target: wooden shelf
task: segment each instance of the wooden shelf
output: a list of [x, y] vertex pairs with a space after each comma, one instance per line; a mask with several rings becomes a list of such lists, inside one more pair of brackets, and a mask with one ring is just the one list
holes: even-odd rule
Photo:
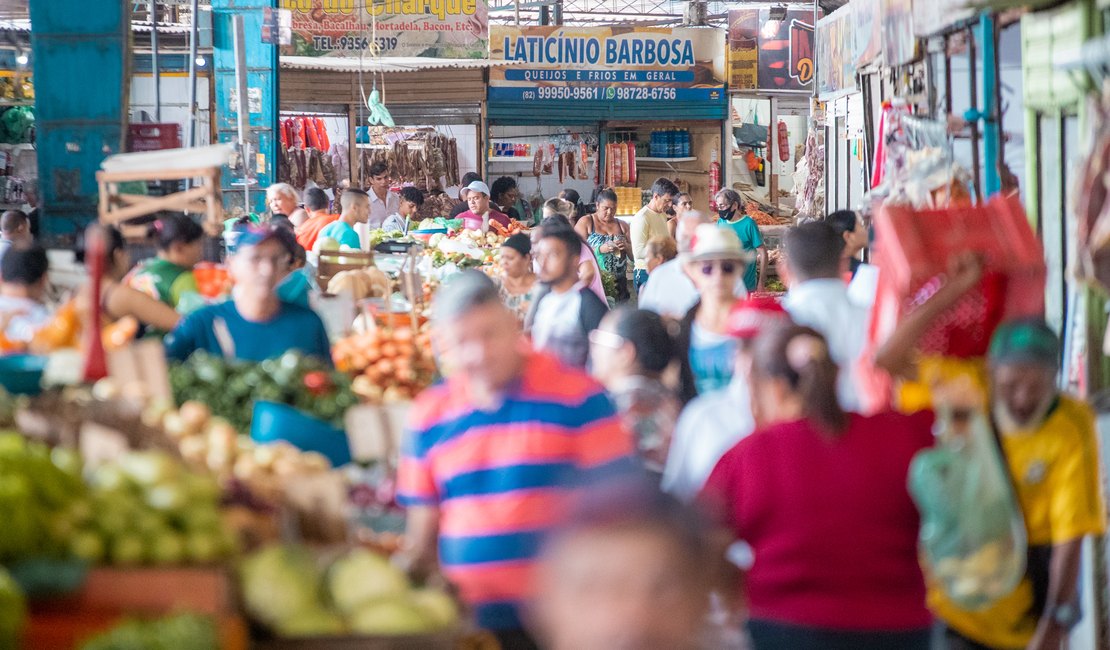
[[636, 157], [637, 162], [656, 162], [668, 164], [670, 163], [685, 162], [691, 162], [699, 160], [695, 157], [668, 158], [648, 157]]

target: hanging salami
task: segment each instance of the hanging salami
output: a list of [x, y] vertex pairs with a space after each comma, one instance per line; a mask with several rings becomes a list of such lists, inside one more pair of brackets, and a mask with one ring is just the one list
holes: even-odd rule
[[316, 127], [315, 120], [311, 118], [304, 118], [305, 130], [305, 139], [309, 148], [321, 150], [321, 144]]
[[589, 154], [587, 145], [583, 142], [579, 145], [579, 152], [577, 164], [577, 178], [580, 180], [589, 180], [589, 170], [588, 166], [589, 160]]
[[313, 119], [320, 145], [319, 149], [326, 152], [330, 150], [330, 139], [328, 135], [326, 125], [323, 119], [318, 117]]
[[784, 120], [780, 120], [777, 127], [778, 135], [778, 148], [780, 161], [785, 162], [789, 161], [791, 157], [788, 128]]
[[306, 146], [305, 139], [304, 126], [302, 120], [298, 119], [293, 119], [292, 124], [291, 139], [292, 147], [296, 149], [302, 149]]
[[634, 186], [638, 181], [638, 172], [636, 160], [635, 142], [630, 141], [625, 144], [629, 162], [629, 183]]

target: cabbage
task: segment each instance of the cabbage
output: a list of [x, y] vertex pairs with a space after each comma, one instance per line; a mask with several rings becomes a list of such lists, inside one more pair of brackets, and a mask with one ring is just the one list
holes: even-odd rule
[[411, 597], [414, 604], [421, 610], [428, 620], [441, 627], [448, 627], [455, 624], [459, 617], [458, 608], [454, 599], [444, 591], [431, 588], [425, 588], [412, 591]]
[[319, 237], [316, 244], [316, 251], [335, 251], [340, 249], [340, 245], [338, 241], [329, 237]]
[[405, 574], [399, 569], [391, 564], [387, 558], [363, 549], [356, 549], [336, 561], [329, 570], [328, 579], [328, 588], [333, 601], [342, 613], [349, 615], [366, 602], [388, 597], [406, 595], [409, 590], [409, 583]]
[[0, 567], [0, 648], [14, 648], [19, 647], [20, 635], [25, 622], [26, 610], [26, 602], [23, 594], [18, 585], [6, 570]]
[[322, 608], [317, 595], [318, 574], [312, 557], [303, 549], [273, 545], [262, 549], [246, 558], [240, 566], [243, 599], [249, 612], [254, 618], [275, 628], [303, 612], [316, 611]]
[[438, 229], [442, 227], [434, 220], [432, 219], [425, 219], [418, 225], [418, 230], [425, 230]]
[[344, 623], [339, 616], [322, 608], [315, 608], [295, 613], [292, 617], [282, 621], [276, 626], [276, 630], [281, 637], [305, 637], [326, 636], [342, 634], [345, 630]]
[[391, 597], [368, 602], [361, 606], [350, 618], [350, 624], [353, 632], [366, 635], [408, 635], [426, 633], [434, 628], [420, 609], [406, 597]]

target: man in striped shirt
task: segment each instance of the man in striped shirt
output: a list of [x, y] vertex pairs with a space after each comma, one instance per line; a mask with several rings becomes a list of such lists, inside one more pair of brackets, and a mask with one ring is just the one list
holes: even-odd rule
[[523, 629], [521, 606], [531, 596], [534, 561], [545, 536], [564, 522], [572, 499], [584, 485], [634, 470], [634, 445], [601, 386], [580, 371], [563, 366], [552, 357], [528, 349], [515, 316], [501, 304], [496, 286], [482, 273], [468, 272], [454, 278], [437, 294], [433, 317], [434, 334], [447, 380], [426, 391], [414, 406], [398, 477], [400, 502], [408, 508], [407, 559], [415, 571], [435, 569], [437, 556], [444, 575], [457, 586], [463, 599], [476, 614], [478, 624], [496, 633], [506, 649], [535, 647]]

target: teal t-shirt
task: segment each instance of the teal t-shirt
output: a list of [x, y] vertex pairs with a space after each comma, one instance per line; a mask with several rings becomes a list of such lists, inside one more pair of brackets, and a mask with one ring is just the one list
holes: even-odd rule
[[726, 387], [732, 381], [737, 344], [736, 339], [726, 335], [718, 334], [705, 330], [695, 322], [692, 327], [689, 360], [697, 391], [701, 395]]
[[338, 242], [342, 246], [347, 246], [357, 250], [361, 247], [359, 236], [355, 230], [345, 222], [338, 220], [324, 227], [319, 233], [319, 237], [332, 239]]
[[[750, 253], [765, 245], [758, 227], [752, 218], [745, 215], [735, 222], [730, 222], [723, 219], [718, 219], [718, 226], [731, 228], [738, 237], [744, 250]], [[744, 275], [744, 281], [746, 288], [750, 291], [755, 290], [758, 284], [758, 270], [756, 262], [752, 261], [747, 265]]]
[[[278, 357], [290, 350], [297, 350], [308, 356], [313, 356], [330, 365], [331, 361], [330, 344], [323, 322], [315, 312], [305, 307], [283, 302], [280, 311], [268, 322], [247, 321], [237, 310], [232, 300], [195, 311], [184, 319], [165, 339], [167, 358], [184, 361], [199, 349], [218, 356], [233, 355], [237, 360], [260, 361]], [[231, 349], [225, 350], [220, 331], [229, 334]]]

